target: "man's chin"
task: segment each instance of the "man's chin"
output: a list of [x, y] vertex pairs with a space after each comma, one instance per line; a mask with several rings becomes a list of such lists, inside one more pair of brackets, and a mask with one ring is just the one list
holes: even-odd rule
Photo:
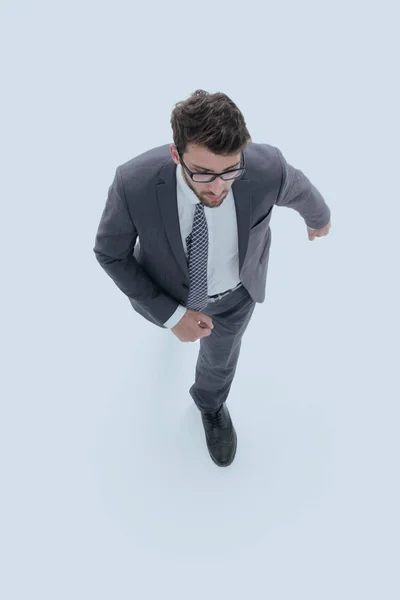
[[202, 203], [209, 207], [219, 206], [223, 201], [225, 197], [226, 196], [222, 194], [221, 196], [217, 197], [214, 198], [207, 195], [202, 196]]

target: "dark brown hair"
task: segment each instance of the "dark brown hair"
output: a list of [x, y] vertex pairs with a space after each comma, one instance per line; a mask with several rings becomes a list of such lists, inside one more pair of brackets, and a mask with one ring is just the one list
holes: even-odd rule
[[187, 144], [191, 142], [205, 147], [216, 155], [231, 155], [244, 150], [251, 139], [242, 113], [232, 100], [226, 95], [219, 92], [211, 94], [203, 90], [196, 90], [188, 99], [177, 103], [172, 111], [171, 122], [174, 143], [180, 155], [185, 152]]

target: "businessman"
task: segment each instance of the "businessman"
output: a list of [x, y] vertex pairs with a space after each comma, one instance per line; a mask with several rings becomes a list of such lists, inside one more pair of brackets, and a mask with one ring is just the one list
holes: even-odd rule
[[309, 240], [327, 235], [331, 225], [330, 209], [319, 192], [302, 171], [290, 165], [276, 146], [252, 142], [242, 112], [226, 94], [197, 90], [187, 99], [176, 104], [170, 117], [174, 143], [151, 149], [117, 167], [100, 221], [93, 250], [98, 262], [128, 299], [136, 312], [153, 324], [170, 330], [182, 342], [199, 342], [199, 352], [195, 372], [195, 380], [189, 391], [201, 414], [208, 452], [217, 466], [228, 466], [234, 461], [237, 445], [237, 436], [226, 402], [235, 374], [243, 336], [257, 303], [264, 303], [271, 238], [270, 222], [274, 205], [295, 209], [304, 220]]

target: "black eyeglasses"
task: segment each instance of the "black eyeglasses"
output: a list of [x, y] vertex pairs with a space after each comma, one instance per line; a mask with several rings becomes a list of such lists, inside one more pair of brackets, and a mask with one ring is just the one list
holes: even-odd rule
[[217, 177], [221, 177], [224, 180], [230, 180], [235, 179], [242, 176], [245, 170], [245, 158], [243, 152], [241, 154], [241, 160], [240, 167], [237, 169], [226, 171], [218, 174], [202, 172], [202, 173], [197, 172], [192, 172], [187, 166], [184, 162], [181, 154], [179, 153], [180, 160], [183, 166], [190, 176], [193, 181], [205, 183], [214, 181]]

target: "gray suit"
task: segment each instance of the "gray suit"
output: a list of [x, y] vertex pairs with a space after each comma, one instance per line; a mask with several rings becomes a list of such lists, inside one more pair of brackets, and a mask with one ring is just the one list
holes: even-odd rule
[[[179, 227], [176, 192], [176, 167], [169, 150], [170, 145], [166, 144], [148, 151], [117, 167], [115, 175], [99, 225], [93, 250], [99, 263], [130, 301], [136, 312], [161, 328], [180, 304], [186, 305], [189, 288], [189, 273]], [[237, 213], [240, 279], [254, 302], [262, 303], [265, 298], [266, 281], [271, 240], [270, 222], [274, 205], [287, 206], [299, 212], [308, 226], [317, 229], [324, 227], [330, 220], [330, 210], [319, 192], [302, 172], [288, 164], [279, 149], [267, 144], [250, 143], [245, 151], [246, 170], [242, 178], [235, 180], [232, 186]]]
[[[330, 220], [330, 210], [321, 195], [302, 172], [288, 164], [279, 149], [266, 144], [251, 143], [245, 151], [246, 169], [244, 176], [232, 184], [237, 220], [240, 287], [214, 302], [210, 302], [202, 312], [211, 317], [214, 325], [211, 334], [200, 338], [200, 349], [196, 366], [195, 381], [189, 391], [199, 410], [205, 412], [217, 410], [227, 399], [236, 370], [243, 336], [257, 303], [264, 302], [271, 236], [270, 223], [273, 205], [288, 206], [299, 212], [309, 227], [316, 229], [324, 227]], [[188, 264], [182, 242], [177, 204], [176, 168], [167, 144], [144, 153], [117, 167], [97, 233], [94, 250], [97, 260], [122, 291], [126, 294], [135, 310], [149, 321], [162, 328], [180, 304], [186, 306], [189, 288]]]

